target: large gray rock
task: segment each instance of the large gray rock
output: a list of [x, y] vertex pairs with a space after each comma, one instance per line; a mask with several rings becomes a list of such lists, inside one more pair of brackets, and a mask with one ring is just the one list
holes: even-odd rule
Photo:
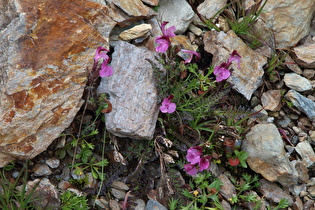
[[265, 57], [254, 51], [241, 40], [233, 31], [229, 31], [228, 33], [212, 31], [208, 31], [210, 32], [205, 33], [203, 37], [205, 47], [205, 50], [213, 55], [213, 61], [212, 65], [215, 66], [219, 65], [223, 62], [227, 62], [228, 59], [231, 53], [235, 50], [242, 56], [241, 61], [241, 69], [238, 69], [237, 64], [233, 63], [232, 66], [234, 70], [231, 76], [228, 80], [233, 86], [233, 88], [243, 95], [249, 100], [256, 89], [261, 85], [262, 81], [262, 77], [264, 73], [263, 66], [267, 63], [267, 59]]
[[293, 46], [301, 40], [305, 36], [310, 32], [311, 19], [312, 19], [315, 9], [315, 0], [303, 0], [305, 1], [297, 0], [268, 0], [268, 1], [263, 9], [263, 11], [260, 15], [260, 17], [267, 25], [274, 32], [276, 40], [276, 48], [288, 48]]
[[177, 34], [181, 34], [185, 32], [188, 28], [193, 19], [194, 15], [194, 12], [186, 0], [160, 0], [158, 14], [158, 20], [162, 21], [166, 21], [170, 22], [166, 25], [166, 28], [173, 26], [175, 26], [176, 30], [175, 33]]
[[113, 108], [112, 112], [106, 114], [106, 127], [108, 131], [118, 136], [139, 139], [151, 139], [153, 136], [158, 113], [159, 111], [157, 103], [157, 93], [153, 78], [153, 69], [149, 62], [145, 59], [149, 59], [155, 61], [155, 53], [145, 48], [140, 48], [126, 42], [119, 41], [115, 47], [115, 51], [112, 56], [112, 60], [111, 65], [114, 69], [114, 73], [111, 77], [103, 78], [97, 92], [102, 93], [107, 92], [110, 96], [110, 101], [112, 104]]
[[243, 150], [248, 153], [247, 162], [251, 169], [260, 174], [269, 181], [273, 182], [277, 181], [283, 186], [288, 187], [297, 184], [298, 179], [298, 175], [296, 170], [290, 162], [285, 152], [283, 142], [277, 128], [274, 124], [258, 124], [253, 126], [250, 132], [246, 135], [246, 139], [243, 144], [242, 149]]
[[0, 106], [0, 168], [9, 162], [18, 159], [31, 159], [46, 149], [54, 139], [58, 137], [63, 130], [68, 127], [82, 104], [81, 100], [87, 77], [86, 68], [93, 65], [93, 58], [95, 50], [100, 45], [107, 46], [108, 30], [116, 24], [104, 11], [109, 11], [104, 6], [94, 2], [78, 0], [67, 0], [63, 1], [45, 0], [40, 1], [30, 0], [0, 0]]

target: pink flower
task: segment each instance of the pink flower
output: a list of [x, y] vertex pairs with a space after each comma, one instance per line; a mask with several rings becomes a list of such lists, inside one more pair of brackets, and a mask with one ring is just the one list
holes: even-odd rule
[[182, 49], [181, 51], [182, 51], [189, 54], [191, 56], [187, 59], [186, 59], [184, 63], [187, 64], [185, 63], [190, 63], [193, 57], [194, 54], [197, 58], [198, 61], [200, 58], [200, 54], [194, 51]]
[[210, 163], [211, 157], [209, 156], [205, 156], [204, 158], [203, 156], [199, 162], [199, 171], [203, 171], [204, 170], [209, 169], [210, 165]]
[[228, 58], [228, 63], [232, 63], [230, 62], [235, 61], [238, 63], [238, 68], [241, 69], [240, 65], [240, 61], [241, 57], [235, 49], [230, 56], [229, 60]]
[[175, 96], [171, 95], [166, 98], [164, 98], [164, 99], [161, 106], [160, 107], [160, 111], [163, 113], [173, 113], [176, 109], [176, 104], [171, 102], [171, 101], [174, 97]]
[[176, 29], [174, 26], [170, 27], [167, 29], [165, 29], [166, 24], [168, 24], [168, 22], [164, 21], [161, 26], [161, 31], [162, 29], [163, 36], [160, 36], [156, 38], [156, 43], [160, 45], [156, 47], [156, 52], [160, 52], [163, 53], [167, 50], [170, 45], [170, 37], [172, 37], [177, 36], [174, 33], [174, 32]]
[[198, 170], [195, 165], [188, 163], [189, 164], [185, 164], [184, 167], [185, 171], [190, 175], [192, 176], [193, 175], [197, 174]]
[[101, 46], [99, 47], [98, 47], [95, 53], [94, 59], [96, 63], [97, 62], [98, 62], [99, 59], [103, 58], [103, 61], [108, 61], [109, 59], [109, 55], [108, 57], [107, 52], [108, 52], [110, 51], [105, 48]]
[[200, 156], [202, 155], [202, 147], [198, 146], [194, 146], [194, 147], [189, 148], [187, 152], [186, 158], [191, 164], [195, 164], [199, 162], [201, 158]]
[[230, 64], [231, 63], [223, 63], [219, 66], [217, 66], [214, 68], [214, 72], [213, 72], [216, 76], [216, 81], [219, 82], [223, 80], [225, 80], [229, 78], [231, 74], [228, 68], [229, 68]]
[[101, 66], [101, 70], [99, 71], [100, 77], [108, 77], [112, 75], [113, 73], [113, 69], [112, 67], [107, 65], [108, 63], [104, 61]]

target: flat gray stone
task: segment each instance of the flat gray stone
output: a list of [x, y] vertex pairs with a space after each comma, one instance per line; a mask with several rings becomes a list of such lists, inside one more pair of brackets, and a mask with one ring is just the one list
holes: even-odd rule
[[105, 92], [109, 94], [111, 103], [113, 108], [111, 112], [106, 114], [106, 127], [108, 131], [117, 136], [138, 139], [151, 139], [154, 133], [157, 117], [159, 112], [159, 108], [157, 102], [157, 93], [154, 82], [153, 75], [153, 69], [149, 62], [145, 59], [155, 60], [155, 53], [145, 48], [140, 48], [126, 42], [119, 41], [116, 46], [112, 58], [111, 66], [113, 67], [114, 71], [113, 75], [109, 77], [104, 77], [98, 89], [98, 93], [103, 93]]

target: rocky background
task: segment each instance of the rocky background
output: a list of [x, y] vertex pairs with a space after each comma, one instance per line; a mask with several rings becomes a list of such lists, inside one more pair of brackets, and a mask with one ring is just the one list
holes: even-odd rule
[[[283, 198], [287, 198], [291, 209], [314, 209], [315, 187], [314, 162], [315, 128], [315, 100], [314, 96], [315, 62], [315, 2], [311, 0], [269, 0], [255, 25], [251, 29], [253, 33], [257, 32], [264, 45], [254, 50], [249, 45], [250, 37], [238, 36], [221, 17], [215, 16], [229, 1], [141, 0], [90, 0], [66, 0], [62, 1], [44, 0], [0, 0], [0, 149], [0, 166], [4, 167], [12, 161], [31, 160], [29, 186], [39, 183], [37, 190], [45, 200], [39, 206], [60, 206], [60, 192], [69, 189], [87, 196], [96, 194], [95, 192], [79, 190], [70, 183], [70, 179], [81, 179], [71, 172], [68, 166], [71, 162], [71, 156], [61, 159], [55, 153], [56, 149], [65, 147], [67, 138], [58, 136], [65, 130], [69, 131], [82, 116], [82, 105], [87, 81], [88, 69], [92, 68], [95, 49], [100, 46], [113, 50], [111, 65], [115, 71], [111, 77], [103, 78], [97, 90], [97, 94], [108, 93], [114, 110], [106, 115], [106, 129], [112, 134], [110, 147], [108, 153], [118, 154], [127, 147], [137, 145], [137, 141], [151, 141], [156, 135], [156, 124], [159, 112], [157, 93], [152, 77], [153, 69], [147, 59], [154, 61], [157, 55], [155, 51], [155, 38], [161, 35], [160, 25], [162, 21], [169, 21], [168, 26], [176, 26], [176, 36], [172, 40], [172, 44], [181, 45], [186, 49], [205, 52], [211, 60], [211, 65], [215, 66], [226, 60], [233, 50], [237, 50], [242, 57], [241, 69], [236, 68], [228, 81], [253, 109], [260, 111], [263, 115], [245, 136], [242, 149], [249, 154], [247, 162], [253, 173], [260, 174], [260, 186], [257, 193], [267, 206], [271, 206]], [[126, 198], [126, 194], [136, 182], [137, 165], [127, 164], [122, 156], [113, 155], [115, 164], [105, 170], [109, 175], [101, 196], [96, 199], [96, 208], [107, 209], [120, 209], [120, 203]], [[163, 175], [161, 166], [152, 160], [148, 165], [142, 165], [145, 176], [152, 181], [142, 193], [132, 196], [133, 209], [166, 209], [169, 197], [173, 195], [160, 180]], [[231, 183], [229, 171], [213, 163], [211, 172], [220, 178], [224, 185], [221, 189], [220, 193], [225, 209], [230, 209], [229, 199], [236, 193], [235, 186]], [[266, 74], [266, 67], [277, 50], [285, 50], [289, 52], [284, 61], [281, 69], [273, 81]], [[214, 17], [220, 32], [205, 27], [200, 18], [209, 19]], [[97, 189], [99, 182], [90, 175], [86, 189]], [[244, 0], [242, 5], [248, 9], [256, 5], [254, 1]], [[186, 184], [181, 174], [186, 173], [179, 169], [176, 178]], [[13, 179], [20, 169], [16, 167], [11, 175]], [[154, 197], [148, 192], [157, 192]], [[249, 209], [254, 209], [249, 205], [245, 206]]]

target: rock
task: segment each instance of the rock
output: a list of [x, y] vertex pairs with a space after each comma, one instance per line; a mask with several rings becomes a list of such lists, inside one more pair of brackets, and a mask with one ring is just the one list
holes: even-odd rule
[[189, 29], [189, 30], [195, 34], [195, 35], [200, 36], [202, 35], [202, 30], [198, 27], [192, 24], [190, 24]]
[[59, 166], [60, 162], [60, 160], [54, 157], [50, 158], [45, 161], [47, 165], [51, 168], [57, 168]]
[[109, 202], [109, 206], [111, 210], [120, 210], [121, 209], [119, 203], [115, 200], [110, 200]]
[[111, 188], [111, 193], [115, 198], [119, 200], [123, 200], [125, 198], [126, 194], [123, 190], [119, 190], [114, 188]]
[[250, 132], [246, 134], [246, 139], [243, 143], [242, 148], [249, 155], [246, 161], [252, 170], [254, 170], [256, 173], [260, 173], [263, 177], [272, 182], [278, 181], [282, 185], [286, 187], [292, 186], [297, 183], [298, 179], [297, 171], [295, 169], [289, 161], [289, 160], [285, 153], [284, 146], [282, 139], [275, 125], [270, 123], [271, 124], [258, 124], [252, 127]]
[[303, 185], [295, 185], [291, 187], [293, 188], [290, 188], [290, 192], [295, 196], [299, 196], [302, 191], [304, 191], [305, 193], [306, 189], [306, 184], [301, 184]]
[[105, 196], [100, 196], [100, 198], [95, 199], [95, 204], [101, 208], [102, 209], [109, 210], [109, 202], [103, 197]]
[[134, 210], [145, 210], [145, 206], [146, 206], [145, 202], [141, 199], [136, 199], [133, 201], [134, 205]]
[[291, 102], [298, 110], [306, 114], [308, 118], [312, 121], [315, 121], [315, 102], [309, 99], [297, 92], [293, 90], [289, 90], [285, 96], [285, 98]]
[[61, 204], [58, 191], [55, 186], [51, 184], [51, 182], [46, 178], [40, 179], [42, 180], [37, 179], [33, 181], [28, 181], [26, 191], [31, 191], [35, 186], [38, 182], [40, 182], [39, 183], [35, 190], [33, 195], [33, 199], [36, 198], [41, 198], [33, 202], [37, 205], [36, 206], [41, 208], [42, 209], [46, 208], [53, 209], [60, 207], [60, 203]]
[[227, 0], [218, 1], [206, 0], [204, 2], [200, 4], [197, 8], [197, 11], [208, 20], [215, 17], [213, 16], [224, 7], [226, 6], [227, 2]]
[[158, 6], [159, 2], [159, 0], [143, 0], [141, 1], [151, 6]]
[[222, 208], [225, 210], [231, 210], [232, 209], [230, 203], [223, 199], [221, 202]]
[[145, 59], [149, 59], [155, 61], [154, 53], [144, 48], [139, 48], [126, 42], [119, 41], [112, 56], [112, 60], [111, 65], [114, 69], [114, 73], [111, 77], [103, 78], [98, 90], [99, 93], [109, 93], [113, 109], [110, 113], [106, 114], [106, 126], [107, 130], [115, 135], [123, 137], [128, 137], [138, 139], [152, 139], [159, 110], [157, 104], [157, 93], [152, 75], [153, 73], [153, 69], [149, 62]]
[[19, 1], [8, 1], [8, 6], [0, 7], [0, 14], [12, 13], [6, 17], [4, 23], [0, 24], [6, 28], [0, 28], [0, 78], [0, 137], [1, 141], [0, 148], [0, 167], [4, 166], [11, 161], [18, 159], [31, 159], [46, 149], [51, 143], [65, 128], [69, 126], [82, 104], [81, 100], [86, 80], [86, 68], [93, 66], [93, 56], [96, 48], [101, 45], [108, 46], [106, 40], [111, 28], [116, 24], [107, 14], [108, 8], [94, 2], [79, 0], [67, 0], [60, 2], [49, 0], [37, 1], [31, 0]]
[[142, 37], [146, 37], [148, 36], [150, 31], [152, 28], [153, 27], [149, 24], [142, 24], [133, 27], [120, 33], [119, 38], [120, 38], [125, 41], [128, 41]]
[[299, 182], [302, 183], [308, 183], [309, 181], [309, 174], [308, 176], [309, 170], [307, 168], [306, 163], [300, 160], [294, 160], [292, 161], [291, 162], [291, 163], [295, 168], [298, 173]]
[[312, 88], [312, 86], [309, 80], [304, 77], [301, 76], [295, 73], [286, 73], [284, 76], [284, 81], [287, 87], [296, 91], [301, 92], [309, 90], [313, 89]]
[[261, 101], [263, 106], [265, 110], [275, 111], [279, 111], [280, 110], [282, 106], [281, 101], [281, 91], [279, 90], [269, 90], [265, 92], [264, 92], [261, 97]]
[[279, 203], [281, 199], [286, 198], [288, 201], [289, 205], [293, 205], [293, 201], [290, 195], [288, 194], [276, 184], [274, 183], [272, 183], [264, 179], [262, 179], [258, 182], [260, 183], [259, 190], [264, 197], [273, 203]]
[[47, 176], [51, 174], [52, 172], [49, 167], [45, 164], [38, 164], [33, 168], [34, 176]]
[[[301, 40], [305, 36], [310, 32], [310, 25], [313, 14], [315, 10], [315, 2], [312, 0], [306, 0], [302, 2], [299, 0], [268, 0], [262, 12], [259, 17], [267, 24], [269, 28], [273, 30], [275, 36], [277, 48], [288, 48], [293, 46]], [[303, 11], [303, 13], [300, 12]]]
[[129, 188], [125, 183], [118, 181], [113, 181], [112, 185], [110, 186], [112, 187], [119, 190], [123, 190], [128, 191], [129, 189]]
[[283, 118], [277, 121], [278, 125], [279, 125], [284, 128], [288, 127], [291, 122], [292, 122], [290, 118], [287, 116], [285, 115], [282, 117]]
[[243, 42], [233, 31], [229, 31], [227, 34], [223, 32], [210, 31], [205, 33], [203, 37], [204, 43], [204, 49], [213, 55], [213, 61], [212, 65], [216, 66], [222, 63], [227, 61], [231, 53], [235, 50], [242, 56], [241, 61], [241, 69], [238, 69], [237, 64], [231, 64], [234, 70], [231, 76], [228, 80], [238, 92], [244, 95], [247, 100], [250, 100], [251, 96], [257, 88], [261, 85], [262, 81], [262, 77], [264, 73], [263, 67], [267, 62], [266, 58], [262, 56], [254, 51]]
[[301, 142], [296, 145], [295, 149], [299, 154], [302, 158], [302, 160], [305, 164], [307, 167], [311, 167], [314, 164], [315, 160], [315, 154], [313, 149], [309, 142], [305, 140], [306, 141]]
[[307, 42], [302, 45], [298, 46], [293, 49], [294, 54], [297, 60], [297, 63], [302, 66], [308, 68], [315, 68], [315, 42], [313, 41], [311, 42]]
[[65, 191], [66, 190], [72, 186], [72, 185], [69, 181], [61, 180], [58, 184], [58, 188]]
[[295, 197], [295, 201], [292, 205], [292, 210], [299, 210], [303, 209], [303, 203], [301, 199], [297, 196]]
[[145, 209], [148, 210], [167, 210], [167, 208], [155, 200], [150, 199], [147, 203]]
[[[111, 4], [112, 3], [120, 9], [131, 18], [129, 20], [130, 20], [134, 21], [138, 19], [135, 17], [137, 17], [141, 19], [144, 17], [148, 18], [148, 19], [155, 15], [155, 13], [151, 8], [144, 5], [141, 0], [111, 0]], [[128, 19], [126, 19], [122, 21], [124, 21], [128, 20]]]
[[291, 57], [292, 56], [288, 55], [285, 58], [285, 65], [291, 70], [297, 74], [300, 74], [298, 75], [302, 74], [302, 70], [301, 69]]
[[237, 195], [236, 192], [235, 187], [229, 179], [225, 174], [220, 174], [218, 177], [222, 183], [224, 185], [221, 185], [219, 193], [227, 200], [230, 201], [232, 198], [233, 197]]
[[303, 210], [313, 210], [315, 206], [315, 201], [313, 200], [309, 200], [305, 202], [303, 208]]
[[157, 15], [158, 20], [165, 21], [169, 22], [167, 26], [167, 28], [173, 26], [175, 26], [176, 30], [175, 33], [178, 34], [183, 34], [188, 28], [190, 24], [193, 20], [194, 14], [194, 12], [186, 0], [160, 0], [159, 4], [160, 6]]
[[311, 79], [314, 78], [315, 74], [315, 70], [313, 69], [304, 69], [303, 72], [303, 76], [307, 78], [307, 79]]

